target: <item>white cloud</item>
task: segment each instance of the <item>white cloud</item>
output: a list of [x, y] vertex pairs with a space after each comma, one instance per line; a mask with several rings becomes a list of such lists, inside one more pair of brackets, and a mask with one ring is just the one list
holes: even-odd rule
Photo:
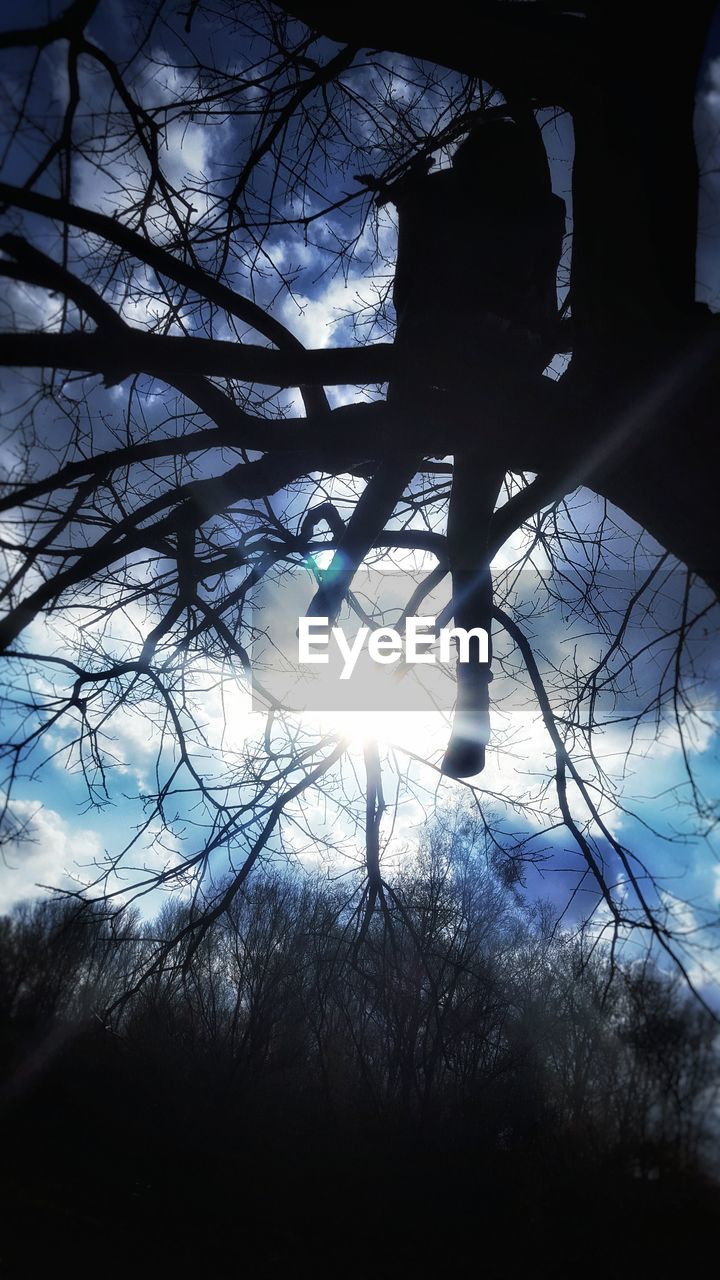
[[367, 280], [361, 276], [350, 276], [347, 282], [341, 278], [332, 279], [322, 292], [312, 299], [297, 292], [283, 299], [282, 308], [283, 320], [306, 347], [323, 348], [341, 345], [350, 338], [348, 312], [356, 309], [363, 289], [367, 289]]
[[57, 295], [51, 294], [48, 290], [13, 281], [7, 281], [4, 285], [5, 296], [3, 303], [12, 317], [12, 325], [7, 326], [22, 330], [43, 330], [47, 332], [56, 332], [60, 330], [63, 313], [63, 302]]
[[10, 809], [10, 822], [16, 829], [21, 828], [20, 838], [2, 848], [3, 861], [0, 865], [0, 912], [7, 911], [17, 900], [38, 895], [38, 885], [68, 887], [87, 880], [91, 871], [89, 865], [103, 852], [97, 831], [65, 821], [54, 809], [43, 807], [42, 800], [13, 800]]

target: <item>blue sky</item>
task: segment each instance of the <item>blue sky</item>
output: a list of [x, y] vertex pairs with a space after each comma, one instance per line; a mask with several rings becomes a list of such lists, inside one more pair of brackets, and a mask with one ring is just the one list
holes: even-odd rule
[[[688, 685], [687, 739], [684, 745], [664, 711], [656, 725], [651, 707], [632, 743], [622, 718], [636, 708], [657, 667], [657, 650], [638, 659], [631, 678], [621, 679], [622, 700], [608, 692], [608, 723], [600, 737], [603, 764], [616, 780], [617, 802], [607, 809], [614, 831], [686, 902], [683, 927], [692, 930], [719, 915], [720, 865], [710, 830], [699, 836], [691, 817], [682, 746], [689, 754], [698, 789], [717, 801], [717, 694], [720, 672], [715, 615], [707, 639], [697, 632], [698, 681]], [[142, 818], [142, 804], [132, 797], [151, 788], [155, 759], [152, 731], [142, 707], [117, 717], [107, 797], [91, 806], [76, 760], [60, 753], [44, 762], [41, 754], [16, 791], [15, 820], [31, 822], [26, 837], [6, 852], [7, 868], [0, 868], [0, 909], [33, 891], [38, 883], [64, 883], [68, 874], [85, 880], [93, 861], [128, 838]], [[230, 279], [269, 308], [309, 347], [386, 338], [392, 310], [369, 322], [377, 297], [391, 282], [395, 235], [392, 211], [386, 210], [361, 233], [349, 271], [335, 270], [338, 236], [349, 236], [360, 203], [318, 220], [307, 237], [298, 228], [277, 227], [264, 238], [262, 265], [249, 276], [249, 254], [238, 255]], [[561, 910], [579, 883], [582, 863], [568, 833], [552, 829], [556, 804], [547, 786], [553, 772], [552, 750], [535, 708], [527, 701], [496, 717], [497, 746], [481, 783], [483, 803], [508, 840], [521, 838], [548, 860], [526, 870], [527, 893], [549, 897]], [[412, 759], [418, 753], [440, 755], [447, 722], [418, 725], [417, 720], [384, 722], [375, 714], [350, 726], [353, 746], [345, 776], [350, 793], [359, 797], [363, 740], [376, 735], [385, 751], [386, 792], [393, 795], [398, 777], [410, 771], [395, 823], [386, 823], [387, 857], [397, 859], [435, 803], [451, 796], [455, 788]], [[701, 79], [697, 120], [698, 149], [703, 175], [698, 248], [698, 298], [720, 308], [720, 175], [720, 60], [712, 45]], [[208, 177], [221, 179], [243, 140], [232, 119], [167, 125], [163, 162], [168, 178], [191, 187]], [[528, 623], [547, 675], [584, 668], [602, 653], [598, 634], [581, 611], [573, 618], [544, 606]], [[195, 690], [205, 718], [210, 746], [197, 745], [205, 761], [243, 752], [246, 739], [262, 732], [258, 720], [247, 719], [247, 695], [238, 676], [229, 699], [220, 699], [210, 677]], [[325, 857], [323, 840], [339, 845], [340, 867], [353, 866], [362, 842], [361, 825], [327, 796], [287, 834], [302, 859], [313, 865]], [[126, 172], [117, 158], [100, 172], [85, 159], [77, 162], [73, 180], [76, 201], [108, 211], [121, 206]], [[88, 413], [99, 445], [121, 430], [128, 405], [128, 383], [107, 390], [87, 381], [66, 391], [70, 400], [87, 393]], [[169, 32], [158, 27], [148, 45], [149, 60], [133, 68], [135, 92], [154, 104], [183, 89], [183, 72], [170, 76], [157, 70], [172, 52]], [[555, 190], [566, 200], [571, 231], [572, 130], [568, 120], [547, 116], [543, 124]], [[192, 808], [179, 799], [171, 834], [150, 831], [143, 840], [145, 865], [156, 868], [172, 861], [182, 841], [199, 839]], [[610, 546], [613, 573], [621, 575], [633, 555], [650, 564], [658, 548], [622, 519]], [[90, 30], [99, 44], [116, 53], [124, 47], [129, 27], [124, 3], [104, 4]], [[9, 296], [29, 327], [52, 323], [58, 304], [33, 290]], [[161, 313], [161, 301], [146, 302], [148, 280], [138, 273], [123, 315], [141, 328]], [[42, 54], [42, 87], [61, 107], [67, 88], [62, 66], [63, 50], [53, 47]], [[26, 377], [4, 376], [0, 391], [10, 433], [2, 446], [5, 463], [12, 462], [14, 407], [28, 386]], [[604, 516], [601, 503], [585, 494], [575, 509], [591, 548], [597, 541]], [[162, 422], [168, 405], [167, 392], [145, 380], [142, 407], [149, 422]], [[33, 158], [23, 150], [12, 153], [6, 179], [21, 182]], [[38, 421], [54, 442], [67, 427], [49, 405]], [[597, 890], [583, 882], [566, 918], [582, 916]], [[30, 231], [45, 248], [57, 243], [48, 225], [29, 219]], [[331, 174], [323, 199], [340, 199], [353, 185]], [[16, 93], [28, 55], [15, 54], [8, 91]], [[109, 645], [131, 645], [137, 618], [108, 639]], [[83, 86], [99, 110], [107, 90], [97, 78]], [[46, 6], [34, 3], [22, 9], [23, 26], [42, 19]], [[343, 508], [354, 488], [342, 480], [328, 490]], [[668, 579], [666, 613], [678, 609], [678, 576]], [[358, 396], [353, 388], [333, 388], [331, 403], [344, 403]], [[279, 494], [273, 501], [278, 515], [285, 515], [298, 498]], [[367, 90], [370, 70], [354, 72], [357, 93]], [[283, 395], [289, 413], [301, 412], [298, 395]], [[240, 61], [243, 51], [229, 43], [222, 56]], [[441, 93], [429, 97], [427, 113], [441, 110]], [[53, 752], [66, 741], [60, 729], [49, 740]], [[610, 867], [618, 859], [596, 832]], [[510, 656], [504, 685], [512, 692], [514, 672]], [[596, 767], [585, 757], [582, 766], [592, 780]], [[500, 571], [513, 558], [507, 551], [498, 559]], [[501, 706], [503, 680], [498, 678], [495, 693]], [[220, 321], [216, 336], [232, 336]], [[642, 648], [640, 622], [633, 643]], [[200, 22], [195, 39], [206, 39]]]

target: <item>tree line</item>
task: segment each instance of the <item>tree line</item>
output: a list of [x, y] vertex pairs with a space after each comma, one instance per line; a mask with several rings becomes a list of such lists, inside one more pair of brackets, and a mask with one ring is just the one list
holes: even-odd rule
[[[106, 1232], [109, 1212], [148, 1226], [190, 1187], [199, 1212], [241, 1193], [251, 1205], [254, 1237], [247, 1247], [282, 1262], [321, 1182], [328, 1197], [328, 1170], [337, 1169], [344, 1196], [384, 1186], [420, 1249], [419, 1207], [431, 1186], [451, 1215], [478, 1193], [502, 1217], [510, 1204], [535, 1206], [551, 1193], [574, 1202], [577, 1180], [638, 1213], [638, 1194], [659, 1214], [656, 1196], [711, 1195], [720, 1069], [717, 1024], [680, 981], [650, 963], [615, 959], [596, 937], [561, 930], [547, 906], [525, 902], [509, 862], [488, 851], [478, 822], [457, 814], [436, 820], [386, 884], [380, 911], [365, 919], [361, 882], [266, 867], [251, 879], [198, 943], [193, 934], [160, 965], [147, 966], [164, 938], [176, 938], [191, 905], [172, 896], [152, 920], [135, 913], [111, 917], [100, 900], [93, 907], [70, 897], [23, 903], [0, 921], [0, 1021], [3, 1049], [3, 1118], [17, 1215], [37, 1214], [38, 1197], [64, 1239], [70, 1226]], [[290, 1167], [298, 1175], [267, 1252], [268, 1208], [260, 1190]], [[334, 1229], [324, 1217], [314, 1225], [326, 1247]], [[78, 1206], [88, 1194], [94, 1207], [77, 1223]]]
[[358, 896], [353, 882], [267, 868], [250, 881], [198, 944], [190, 940], [165, 966], [147, 962], [162, 953], [162, 940], [180, 934], [190, 904], [169, 899], [152, 921], [133, 914], [119, 919], [73, 898], [42, 899], [16, 907], [0, 924], [2, 1019], [9, 1048], [23, 1053], [34, 1037], [63, 1029], [70, 1054], [78, 1035], [122, 1042], [130, 1056], [164, 1055], [170, 1071], [212, 1073], [232, 1093], [275, 1103], [279, 1095], [348, 1114], [432, 1124], [461, 1116], [495, 1145], [522, 1144], [532, 1137], [588, 1144], [597, 1152], [621, 1151], [635, 1161], [695, 1164], [706, 1154], [709, 1121], [720, 1083], [717, 1024], [677, 980], [649, 962], [617, 962], [596, 938], [562, 931], [543, 904], [528, 906], [471, 830], [437, 824], [409, 863], [388, 880], [382, 908], [358, 930]]

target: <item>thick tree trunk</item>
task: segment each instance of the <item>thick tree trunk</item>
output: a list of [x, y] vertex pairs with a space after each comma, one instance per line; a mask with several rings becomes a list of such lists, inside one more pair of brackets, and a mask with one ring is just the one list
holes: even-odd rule
[[698, 0], [672, 22], [650, 5], [617, 0], [568, 6], [568, 11], [538, 3], [454, 3], [437, 14], [417, 11], [409, 22], [406, 7], [373, 0], [356, 7], [296, 0], [280, 7], [334, 39], [428, 59], [481, 78], [508, 93], [539, 105], [555, 105], [571, 111], [575, 133], [572, 283], [573, 354], [562, 421], [553, 423], [539, 410], [536, 469], [567, 477], [567, 484], [587, 483], [620, 507], [717, 590], [720, 586], [720, 561], [715, 515], [717, 485], [709, 462], [715, 446], [718, 379], [711, 367], [717, 347], [717, 329], [709, 312], [694, 303], [698, 181], [693, 129], [695, 94], [708, 28], [716, 7], [712, 0]]

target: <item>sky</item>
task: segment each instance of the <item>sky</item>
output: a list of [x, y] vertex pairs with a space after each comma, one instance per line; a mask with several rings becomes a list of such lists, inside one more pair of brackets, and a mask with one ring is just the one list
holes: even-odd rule
[[[618, 778], [617, 801], [605, 811], [614, 831], [665, 877], [667, 891], [683, 898], [684, 925], [691, 931], [719, 914], [720, 859], [711, 834], [699, 839], [690, 822], [687, 785], [683, 781], [683, 750], [691, 757], [698, 787], [717, 800], [718, 688], [720, 669], [716, 639], [699, 637], [697, 657], [701, 678], [693, 691], [685, 744], [668, 720], [656, 725], [648, 714], [634, 739], [627, 767], [628, 735], [623, 718], [643, 694], [630, 677], [625, 682], [620, 714], [607, 703], [608, 724], [601, 736], [603, 765]], [[0, 911], [36, 891], [39, 885], [61, 885], [89, 878], [95, 861], [135, 829], [143, 811], [134, 796], [151, 790], [158, 743], [142, 706], [115, 717], [107, 798], [91, 806], [82, 776], [62, 748], [67, 739], [58, 727], [15, 794], [13, 815], [28, 830], [16, 844], [0, 849]], [[308, 347], [351, 345], [357, 339], [351, 313], [360, 311], [360, 332], [372, 341], [385, 339], [393, 314], [369, 324], [374, 302], [391, 281], [396, 231], [391, 209], [361, 232], [349, 272], [332, 272], [338, 235], [347, 232], [347, 212], [317, 221], [307, 239], [280, 228], [264, 240], [262, 269], [252, 276], [256, 299], [275, 313]], [[555, 805], [547, 786], [554, 767], [552, 747], [534, 705], [518, 694], [510, 652], [495, 682], [494, 743], [481, 784], [484, 805], [508, 840], [522, 840], [543, 860], [524, 869], [527, 897], [549, 897], [570, 923], [598, 901], [596, 889], [578, 876], [578, 853], [566, 831], [547, 830]], [[386, 819], [383, 831], [388, 864], [402, 858], [436, 803], [450, 803], [458, 788], [421, 765], [417, 756], [440, 757], [447, 735], [447, 717], [373, 713], [343, 716], [340, 728], [352, 741], [344, 778], [350, 795], [361, 801], [363, 747], [370, 739], [380, 742], [388, 800], [405, 777], [396, 817]], [[698, 247], [698, 297], [720, 310], [720, 56], [712, 46], [700, 79], [696, 126], [702, 179]], [[240, 139], [233, 119], [169, 124], [164, 141], [163, 168], [170, 182], [189, 186], [225, 173]], [[306, 866], [328, 865], [326, 843], [335, 846], [333, 873], [356, 866], [362, 852], [362, 823], [330, 794], [311, 799], [286, 836]], [[249, 709], [249, 693], [239, 675], [221, 693], [211, 668], [201, 676], [194, 695], [201, 704], [206, 743], [197, 749], [207, 758], [228, 760], [263, 732], [260, 718]], [[531, 614], [528, 625], [547, 671], [583, 669], [599, 654], [598, 639], [584, 616], [545, 610]], [[129, 177], [116, 156], [99, 171], [88, 159], [76, 161], [73, 183], [75, 201], [105, 211], [122, 208]], [[148, 104], [167, 100], [187, 83], [187, 71], [156, 72], [168, 56], [166, 33], [159, 27], [132, 73], [135, 91]], [[547, 114], [543, 122], [554, 188], [566, 201], [571, 232], [572, 129], [569, 121]], [[143, 837], [142, 864], [150, 869], [171, 865], [184, 841], [195, 839], [193, 812], [180, 808], [171, 832], [150, 829]], [[99, 436], [122, 423], [128, 400], [128, 383], [107, 389], [84, 386]], [[39, 291], [9, 289], [7, 304], [29, 328], [56, 324], [58, 303]], [[112, 0], [90, 31], [98, 43], [109, 49], [121, 48], [128, 28], [125, 4]], [[42, 91], [61, 106], [68, 96], [62, 50], [55, 46], [42, 53]], [[161, 303], [148, 298], [140, 272], [135, 295], [122, 305], [125, 320], [141, 327], [153, 322]], [[588, 496], [576, 509], [590, 547], [599, 534], [600, 505]], [[0, 402], [11, 428], [18, 421], [11, 412], [26, 381], [7, 374], [0, 385]], [[638, 532], [622, 521], [614, 543], [614, 574], [621, 573]], [[129, 611], [108, 641], [119, 647], [132, 642], [144, 618]], [[145, 391], [144, 410], [150, 421], [162, 421], [167, 399], [157, 384]], [[32, 159], [21, 150], [11, 153], [7, 180], [21, 182]], [[11, 97], [19, 92], [25, 55], [11, 64], [5, 89]], [[102, 78], [88, 78], [83, 87], [98, 110], [105, 100]], [[524, 547], [522, 533], [496, 559], [499, 574]], [[343, 510], [354, 490], [342, 479], [329, 490]], [[343, 387], [328, 389], [332, 405], [352, 402], [358, 390]], [[664, 586], [669, 611], [677, 607], [678, 576], [669, 575]], [[272, 499], [277, 513], [286, 517], [295, 498], [283, 493]], [[23, 8], [22, 25], [33, 23], [46, 6], [35, 4]], [[652, 677], [656, 653], [639, 663], [640, 683]], [[31, 627], [28, 645], [47, 641], [45, 623]], [[293, 278], [292, 289], [278, 289], [278, 271]], [[7, 436], [0, 459], [11, 461], [12, 437]], [[289, 412], [301, 412], [298, 395], [286, 398]], [[710, 980], [720, 979], [720, 968], [709, 956]], [[45, 428], [57, 435], [57, 419], [46, 415]], [[640, 557], [654, 555], [654, 543], [645, 540]], [[597, 775], [591, 761], [582, 764], [590, 781]], [[708, 980], [698, 967], [692, 974], [703, 987]], [[609, 866], [619, 873], [611, 849], [605, 848]], [[196, 217], [205, 211], [200, 195], [195, 197]], [[34, 233], [48, 237], [47, 228], [34, 224]], [[578, 580], [569, 589], [571, 599], [582, 587]], [[568, 252], [559, 279], [561, 298]], [[399, 73], [394, 90], [406, 93]], [[544, 567], [541, 553], [535, 560], [539, 575]], [[217, 337], [233, 335], [219, 324]], [[156, 909], [156, 894], [144, 906]], [[376, 233], [382, 256], [375, 258]], [[358, 92], [368, 85], [358, 76]]]

